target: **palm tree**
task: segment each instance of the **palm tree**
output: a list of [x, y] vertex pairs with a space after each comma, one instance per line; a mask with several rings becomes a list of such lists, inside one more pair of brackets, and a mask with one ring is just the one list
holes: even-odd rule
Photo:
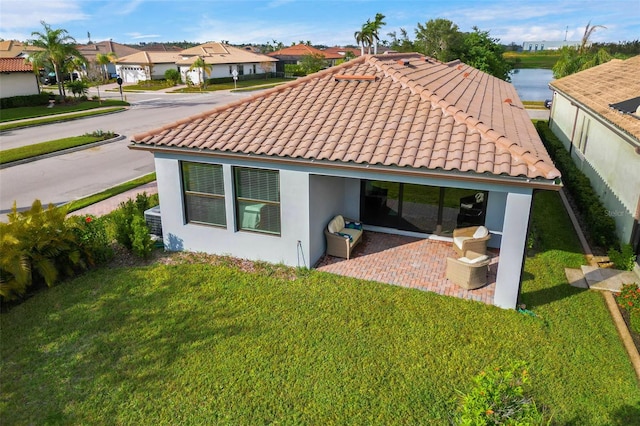
[[603, 48], [599, 49], [596, 53], [589, 52], [590, 44], [590, 37], [597, 28], [607, 28], [600, 25], [593, 25], [589, 22], [586, 27], [579, 47], [565, 46], [561, 49], [561, 55], [552, 68], [553, 72], [554, 78], [560, 78], [592, 67], [610, 61], [613, 57]]
[[371, 46], [373, 43], [373, 35], [370, 20], [366, 20], [368, 21], [362, 26], [361, 30], [354, 33], [354, 37], [357, 43], [357, 44], [361, 46], [361, 55], [364, 55], [364, 51], [365, 47], [368, 47], [368, 52], [366, 53], [371, 53]]
[[103, 79], [105, 82], [108, 78], [108, 70], [107, 66], [111, 63], [115, 63], [117, 56], [114, 52], [110, 52], [105, 54], [99, 53], [96, 56], [96, 63], [100, 66]]
[[375, 42], [374, 47], [374, 54], [377, 54], [377, 50], [379, 39], [379, 32], [382, 27], [387, 24], [382, 20], [386, 17], [382, 14], [378, 12], [375, 17], [373, 22], [370, 23], [371, 31], [373, 38]]
[[189, 72], [195, 69], [199, 69], [201, 73], [200, 76], [200, 84], [202, 88], [206, 88], [206, 78], [205, 73], [208, 77], [211, 73], [212, 65], [206, 63], [206, 62], [202, 57], [198, 56], [189, 68]]
[[64, 69], [64, 63], [70, 58], [80, 58], [87, 61], [75, 46], [76, 42], [74, 38], [70, 36], [66, 30], [62, 29], [53, 29], [44, 21], [40, 21], [44, 28], [44, 32], [33, 32], [30, 34], [36, 38], [28, 41], [30, 45], [42, 48], [44, 50], [33, 53], [34, 60], [39, 63], [49, 63], [53, 68], [55, 73], [60, 95], [65, 96], [63, 81], [61, 73]]

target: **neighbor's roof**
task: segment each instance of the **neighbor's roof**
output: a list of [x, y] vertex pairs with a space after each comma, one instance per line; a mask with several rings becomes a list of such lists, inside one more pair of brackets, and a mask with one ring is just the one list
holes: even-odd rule
[[248, 63], [275, 62], [278, 60], [267, 56], [217, 42], [211, 42], [187, 49], [180, 52], [182, 58], [176, 62], [179, 65], [190, 65], [195, 61], [197, 57], [202, 57], [207, 64], [227, 64]]
[[21, 56], [26, 53], [27, 54], [31, 52], [39, 51], [44, 50], [41, 48], [27, 45], [27, 44], [19, 41], [13, 40], [6, 40], [4, 41], [0, 41], [0, 58], [13, 58]]
[[640, 55], [624, 60], [614, 59], [606, 63], [565, 77], [549, 83], [551, 87], [578, 102], [636, 138], [640, 140], [640, 120], [629, 114], [623, 114], [608, 105], [617, 103], [640, 96]]
[[268, 53], [269, 56], [274, 57], [302, 57], [308, 55], [322, 55], [326, 59], [340, 59], [344, 57], [336, 52], [326, 51], [320, 50], [308, 45], [304, 44], [298, 44], [293, 46], [292, 46], [272, 52]]
[[361, 56], [361, 49], [359, 48], [333, 46], [335, 47], [329, 47], [322, 50], [325, 54], [335, 55], [339, 55], [340, 57], [344, 57], [346, 52], [350, 52], [354, 54], [355, 58]]
[[139, 49], [134, 48], [108, 40], [84, 45], [75, 46], [84, 57], [91, 61], [93, 61], [98, 53], [106, 54], [113, 52], [119, 58], [124, 57], [139, 52]]
[[31, 64], [25, 62], [25, 58], [20, 57], [16, 58], [0, 58], [0, 72], [33, 72], [33, 68]]
[[179, 52], [148, 51], [142, 51], [117, 59], [115, 63], [122, 64], [151, 64], [174, 63], [182, 58]]
[[[394, 170], [465, 172], [516, 177], [554, 179], [560, 176], [546, 152], [532, 123], [512, 85], [460, 62], [443, 63], [417, 54], [386, 54], [374, 56], [367, 55], [289, 83], [154, 130], [134, 136], [133, 147], [152, 150], [175, 150], [186, 153], [237, 154], [277, 160], [289, 160], [328, 166], [349, 164], [358, 167], [389, 166]], [[464, 178], [472, 178], [467, 174], [456, 173]]]

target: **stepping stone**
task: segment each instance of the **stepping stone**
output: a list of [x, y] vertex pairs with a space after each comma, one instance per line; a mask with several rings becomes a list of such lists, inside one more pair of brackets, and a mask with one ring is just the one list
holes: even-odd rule
[[581, 269], [565, 268], [565, 274], [567, 278], [569, 285], [579, 288], [588, 289], [589, 286]]
[[624, 271], [607, 268], [599, 268], [592, 266], [580, 266], [590, 288], [598, 290], [606, 290], [616, 292], [620, 292], [622, 285], [636, 282], [640, 282], [639, 278], [633, 271]]

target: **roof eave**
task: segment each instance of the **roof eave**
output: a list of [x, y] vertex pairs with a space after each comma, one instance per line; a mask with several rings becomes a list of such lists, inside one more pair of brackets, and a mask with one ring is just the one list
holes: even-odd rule
[[300, 158], [277, 157], [253, 154], [195, 149], [176, 147], [149, 145], [132, 141], [128, 148], [134, 150], [148, 151], [154, 153], [160, 153], [190, 155], [230, 159], [247, 160], [277, 164], [304, 165], [311, 168], [327, 168], [344, 170], [373, 172], [394, 175], [429, 177], [458, 181], [470, 181], [488, 184], [496, 184], [556, 191], [560, 191], [563, 186], [560, 179], [530, 178], [523, 176], [517, 176], [482, 174], [470, 172], [440, 170], [394, 166], [375, 165]]

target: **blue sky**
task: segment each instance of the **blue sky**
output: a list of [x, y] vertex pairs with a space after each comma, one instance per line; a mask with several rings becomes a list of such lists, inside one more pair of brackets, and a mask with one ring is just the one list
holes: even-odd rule
[[40, 20], [44, 20], [54, 28], [64, 28], [80, 43], [87, 43], [89, 32], [93, 41], [111, 40], [122, 43], [132, 43], [160, 41], [188, 41], [199, 42], [227, 40], [233, 44], [264, 43], [275, 39], [287, 45], [302, 40], [331, 46], [336, 45], [355, 44], [353, 34], [367, 19], [371, 19], [379, 12], [385, 15], [387, 25], [382, 28], [381, 38], [389, 38], [386, 33], [405, 28], [413, 40], [416, 25], [438, 17], [449, 19], [458, 25], [462, 31], [470, 31], [473, 26], [490, 31], [491, 36], [506, 44], [513, 42], [520, 44], [525, 40], [563, 40], [567, 31], [567, 40], [580, 40], [586, 23], [604, 25], [607, 29], [598, 29], [592, 37], [593, 41], [619, 41], [640, 39], [640, 0], [557, 0], [553, 1], [485, 0], [458, 1], [396, 0], [379, 1], [355, 0], [348, 1], [312, 0], [217, 1], [183, 0], [0, 0], [0, 39], [28, 40], [32, 32], [41, 30]]

